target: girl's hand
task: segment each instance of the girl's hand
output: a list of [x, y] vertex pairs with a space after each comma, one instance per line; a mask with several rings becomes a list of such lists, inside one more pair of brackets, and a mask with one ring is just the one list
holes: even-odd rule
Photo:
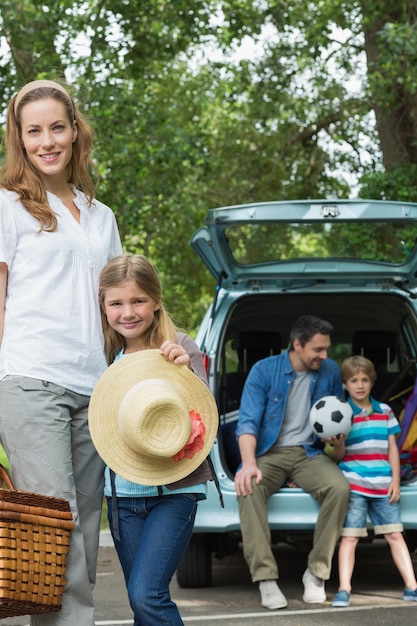
[[160, 350], [161, 353], [167, 361], [170, 361], [178, 365], [183, 365], [190, 366], [190, 357], [186, 350], [182, 346], [171, 341], [167, 340], [161, 345]]

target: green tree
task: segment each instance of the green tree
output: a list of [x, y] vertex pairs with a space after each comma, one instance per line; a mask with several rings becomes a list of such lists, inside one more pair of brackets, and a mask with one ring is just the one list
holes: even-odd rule
[[[188, 244], [193, 231], [203, 222], [207, 208], [253, 201], [352, 195], [352, 181], [362, 180], [362, 195], [412, 201], [416, 195], [416, 2], [407, 0], [394, 7], [388, 1], [328, 0], [313, 3], [302, 0], [207, 0], [166, 2], [162, 0], [85, 0], [74, 2], [67, 0], [3, 0], [1, 6], [0, 110], [21, 84], [38, 76], [65, 77], [94, 122], [98, 138], [95, 157], [99, 168], [98, 196], [115, 210], [127, 251], [142, 251], [155, 261], [164, 280], [167, 306], [186, 329], [195, 329], [213, 292], [212, 280]], [[236, 60], [233, 53], [248, 36], [261, 45], [261, 53]]]

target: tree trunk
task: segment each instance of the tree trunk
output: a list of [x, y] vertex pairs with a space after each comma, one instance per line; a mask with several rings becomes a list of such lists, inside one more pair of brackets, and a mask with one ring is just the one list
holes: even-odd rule
[[410, 92], [405, 84], [398, 81], [395, 72], [387, 81], [388, 75], [384, 69], [381, 57], [382, 51], [378, 43], [377, 35], [382, 29], [385, 23], [396, 21], [399, 17], [387, 13], [386, 17], [367, 21], [367, 25], [364, 31], [365, 37], [365, 49], [367, 57], [369, 79], [378, 130], [385, 168], [389, 171], [403, 163], [417, 163], [417, 95]]

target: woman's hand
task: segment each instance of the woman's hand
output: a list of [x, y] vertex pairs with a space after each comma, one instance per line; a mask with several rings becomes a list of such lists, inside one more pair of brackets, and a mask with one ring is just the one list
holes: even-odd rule
[[182, 346], [171, 341], [167, 340], [161, 345], [160, 350], [161, 353], [167, 361], [170, 361], [178, 365], [183, 365], [190, 366], [190, 357], [188, 353]]

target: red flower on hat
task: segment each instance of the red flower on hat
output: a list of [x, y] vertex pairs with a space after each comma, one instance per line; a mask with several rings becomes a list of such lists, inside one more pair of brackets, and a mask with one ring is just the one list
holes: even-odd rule
[[174, 455], [174, 460], [178, 462], [184, 458], [192, 459], [196, 453], [202, 449], [204, 445], [204, 436], [207, 428], [201, 419], [201, 415], [193, 410], [190, 411], [191, 425], [191, 431], [190, 436], [186, 444], [179, 452]]

